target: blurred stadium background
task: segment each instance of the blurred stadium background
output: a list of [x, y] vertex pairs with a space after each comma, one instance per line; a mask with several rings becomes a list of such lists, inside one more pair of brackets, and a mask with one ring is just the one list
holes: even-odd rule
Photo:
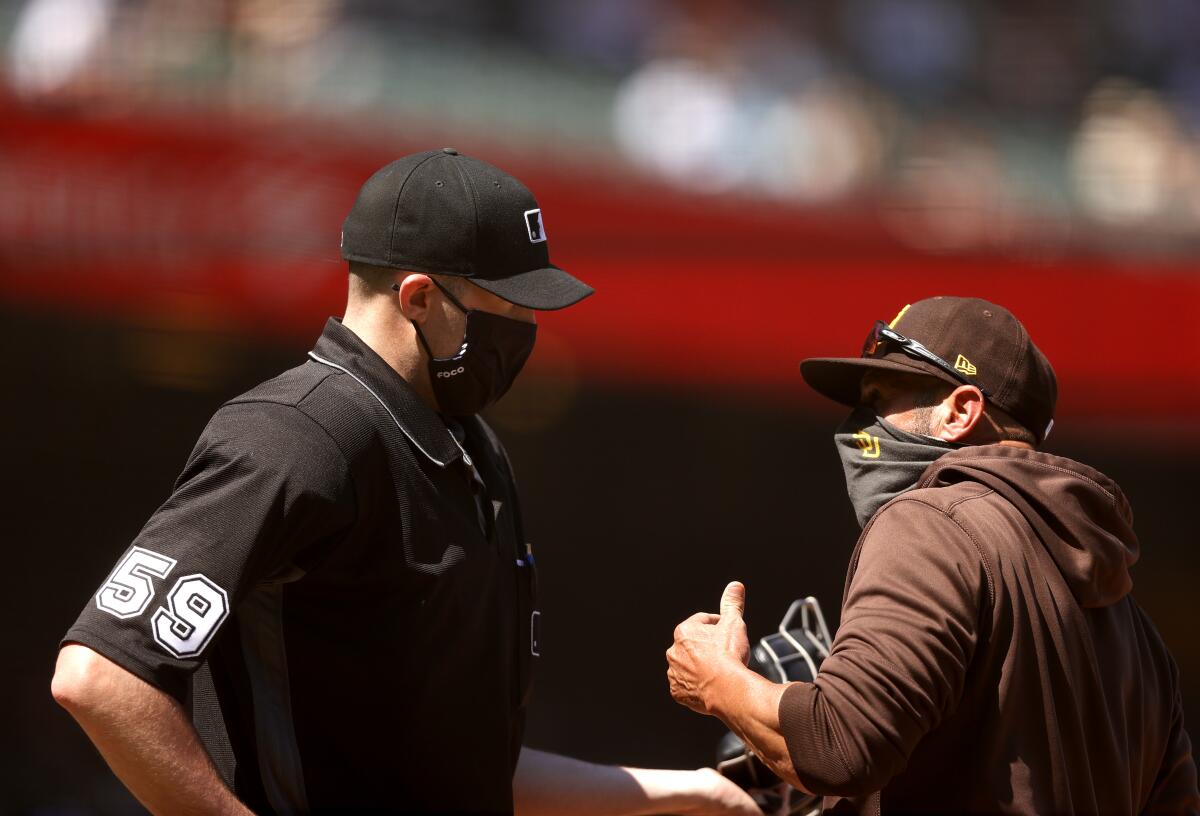
[[8, 378], [3, 403], [5, 541], [9, 564], [0, 740], [0, 812], [50, 814], [138, 812], [47, 689], [58, 638], [169, 488], [207, 417], [227, 397], [298, 362], [345, 295], [337, 232], [360, 184], [375, 168], [409, 151], [449, 145], [503, 166], [527, 182], [542, 203], [555, 260], [599, 289], [579, 308], [543, 316], [538, 349], [519, 387], [490, 415], [513, 454], [542, 574], [545, 641], [528, 743], [597, 760], [682, 767], [708, 763], [720, 725], [688, 714], [668, 700], [661, 653], [682, 616], [714, 606], [726, 579], [747, 582], [752, 636], [773, 629], [791, 598], [814, 592], [835, 620], [847, 558], [857, 535], [830, 435], [842, 412], [807, 395], [795, 367], [803, 356], [854, 353], [871, 323], [928, 294], [979, 295], [1009, 306], [1025, 323], [1059, 370], [1062, 409], [1047, 448], [1106, 470], [1131, 496], [1143, 545], [1134, 589], [1179, 659], [1193, 735], [1200, 720], [1200, 645], [1194, 629], [1200, 562], [1194, 518], [1200, 432], [1200, 1], [1106, 0], [1052, 4], [990, 0], [562, 0], [7, 0], [0, 4], [0, 329]]

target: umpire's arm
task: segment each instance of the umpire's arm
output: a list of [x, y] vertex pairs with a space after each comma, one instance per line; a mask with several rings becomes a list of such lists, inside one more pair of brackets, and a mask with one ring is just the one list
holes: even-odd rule
[[156, 814], [251, 814], [223, 783], [180, 704], [174, 698], [82, 644], [68, 644], [61, 648], [52, 682], [52, 695], [77, 721], [123, 783], [147, 809]]

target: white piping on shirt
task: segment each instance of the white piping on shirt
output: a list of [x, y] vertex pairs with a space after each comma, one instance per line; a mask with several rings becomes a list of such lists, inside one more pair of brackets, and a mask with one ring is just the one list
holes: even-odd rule
[[382, 398], [361, 379], [348, 369], [331, 361], [322, 358], [310, 350], [307, 355], [315, 361], [338, 370], [348, 375], [357, 382], [372, 395], [387, 412], [395, 424], [416, 447], [431, 460], [441, 467], [445, 467], [448, 463], [440, 460], [425, 450], [413, 436], [398, 420], [390, 408]]

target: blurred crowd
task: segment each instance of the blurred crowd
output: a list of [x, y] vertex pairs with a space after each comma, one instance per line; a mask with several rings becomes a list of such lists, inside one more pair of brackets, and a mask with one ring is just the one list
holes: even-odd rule
[[479, 134], [511, 151], [548, 151], [639, 172], [700, 196], [733, 194], [791, 206], [870, 207], [905, 240], [930, 250], [1085, 244], [1109, 251], [1192, 252], [1200, 242], [1200, 0], [1096, 0], [1048, 4], [1012, 0], [442, 0], [11, 0], [0, 9], [8, 92], [25, 104], [80, 108], [108, 116], [135, 110], [224, 109], [255, 117], [330, 117], [425, 135]]

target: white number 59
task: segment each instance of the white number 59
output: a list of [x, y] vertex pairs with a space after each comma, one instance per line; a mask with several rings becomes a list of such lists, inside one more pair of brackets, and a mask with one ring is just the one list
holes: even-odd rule
[[[181, 577], [167, 595], [167, 607], [158, 607], [151, 619], [152, 636], [157, 643], [177, 658], [193, 657], [202, 651], [229, 614], [229, 600], [225, 591], [202, 574]], [[134, 618], [143, 614], [155, 595], [154, 579], [165, 579], [176, 566], [175, 559], [135, 546], [117, 566], [96, 595], [96, 602], [99, 609], [122, 619]]]

